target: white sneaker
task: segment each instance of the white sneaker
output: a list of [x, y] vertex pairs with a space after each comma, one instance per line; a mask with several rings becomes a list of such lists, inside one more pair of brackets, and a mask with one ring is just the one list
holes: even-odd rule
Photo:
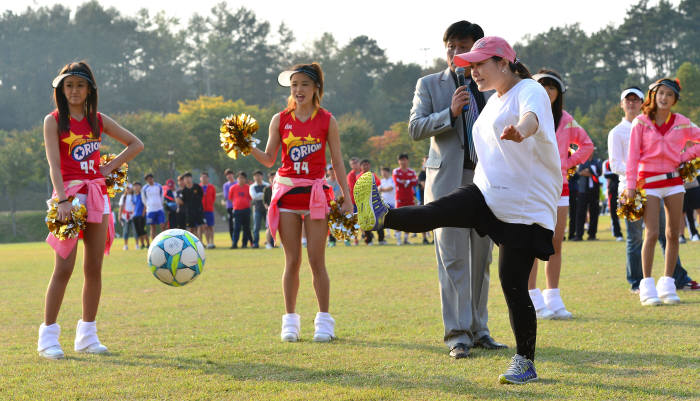
[[401, 246], [402, 244], [402, 243], [400, 239], [398, 239], [397, 242], [397, 246]]
[[314, 342], [329, 342], [335, 339], [334, 330], [335, 322], [330, 313], [325, 312], [317, 312], [314, 322], [315, 327], [315, 331], [313, 339]]
[[281, 340], [285, 342], [297, 342], [301, 336], [299, 335], [300, 329], [300, 315], [294, 313], [283, 315], [282, 321]]
[[548, 320], [553, 318], [554, 314], [551, 310], [547, 308], [541, 291], [537, 288], [529, 290], [529, 294], [534, 307], [536, 312], [536, 318], [542, 320]]
[[271, 244], [267, 243], [265, 247], [267, 249], [273, 249], [273, 246]]
[[676, 292], [675, 280], [671, 277], [663, 276], [659, 278], [656, 288], [659, 297], [664, 304], [676, 304], [680, 303], [680, 299]]
[[49, 359], [63, 359], [65, 356], [58, 341], [60, 334], [60, 327], [57, 323], [47, 326], [43, 323], [40, 325], [39, 332], [38, 345], [37, 350], [40, 356]]
[[79, 319], [76, 331], [76, 336], [74, 344], [74, 350], [79, 353], [102, 354], [108, 352], [107, 347], [101, 344], [97, 335], [96, 322], [85, 322]]
[[307, 246], [307, 240], [306, 238], [302, 238], [301, 242], [302, 246], [302, 247], [306, 248]]
[[620, 236], [621, 237], [616, 237], [616, 241], [619, 242], [620, 242], [624, 241], [624, 237]]
[[653, 277], [648, 277], [650, 278], [645, 278], [640, 281], [639, 291], [640, 301], [643, 306], [656, 306], [661, 305], [662, 301], [658, 298], [657, 290], [655, 286]]
[[552, 319], [559, 320], [567, 320], [573, 317], [571, 313], [567, 311], [561, 297], [559, 288], [555, 288], [551, 289], [546, 289], [543, 291], [543, 295], [545, 303], [548, 309], [554, 312], [553, 313]]
[[694, 242], [700, 241], [700, 236], [698, 234], [695, 234], [691, 237], [691, 241]]
[[58, 360], [56, 359], [61, 359], [65, 358], [65, 355], [60, 346], [61, 345], [56, 345], [51, 347], [50, 347], [41, 351], [39, 351], [39, 355], [47, 359]]
[[128, 250], [128, 245], [124, 245], [123, 248], [123, 250]]

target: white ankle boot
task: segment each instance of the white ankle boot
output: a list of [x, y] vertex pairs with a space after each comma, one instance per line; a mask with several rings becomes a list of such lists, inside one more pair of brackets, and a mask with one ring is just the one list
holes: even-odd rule
[[680, 299], [676, 292], [675, 280], [671, 277], [663, 276], [659, 278], [656, 288], [659, 297], [663, 303], [668, 304], [676, 304], [680, 303]]
[[283, 315], [282, 321], [281, 340], [287, 342], [295, 342], [299, 340], [300, 336], [300, 315], [293, 313]]
[[329, 342], [335, 338], [334, 330], [335, 322], [330, 313], [324, 312], [318, 312], [314, 320], [315, 330], [313, 341], [318, 342]]
[[38, 345], [37, 350], [40, 356], [49, 359], [61, 359], [65, 357], [58, 340], [60, 333], [60, 326], [56, 323], [47, 326], [43, 322], [40, 326], [39, 331]]
[[656, 306], [662, 303], [658, 296], [653, 277], [649, 277], [641, 280], [639, 287], [640, 293], [639, 291], [640, 300], [641, 304], [645, 306]]
[[572, 318], [572, 314], [568, 311], [567, 311], [561, 298], [560, 291], [558, 287], [553, 289], [545, 289], [543, 292], [544, 300], [547, 308], [553, 312], [553, 319], [558, 320], [567, 320]]
[[76, 334], [74, 345], [74, 350], [81, 353], [100, 354], [106, 353], [109, 350], [105, 346], [101, 344], [97, 336], [96, 322], [86, 322], [79, 320], [77, 325]]
[[553, 318], [554, 314], [546, 305], [540, 289], [536, 288], [528, 291], [534, 307], [536, 312], [537, 319], [548, 320]]

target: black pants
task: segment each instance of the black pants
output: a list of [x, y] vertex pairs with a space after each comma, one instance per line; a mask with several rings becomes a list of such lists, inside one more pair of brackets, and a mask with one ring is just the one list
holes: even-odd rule
[[177, 217], [177, 215], [175, 211], [169, 210], [168, 213], [168, 228], [171, 229], [178, 228]]
[[239, 237], [242, 230], [242, 246], [243, 248], [247, 247], [248, 242], [253, 243], [252, 233], [251, 228], [251, 208], [236, 210], [233, 211], [234, 218], [235, 220], [233, 238], [233, 246], [236, 247], [238, 242]]
[[577, 199], [578, 193], [575, 189], [577, 185], [571, 185], [571, 180], [569, 186], [570, 190], [569, 201], [569, 220], [568, 239], [570, 240], [576, 236], [576, 216], [578, 204]]
[[[499, 277], [508, 308], [512, 330], [516, 339], [517, 353], [529, 359], [534, 360], [537, 324], [535, 311], [528, 293], [528, 279], [536, 253], [528, 249], [518, 248], [503, 243], [499, 247]], [[492, 213], [485, 203], [465, 187], [461, 187], [451, 193], [423, 206], [409, 206], [390, 210], [384, 218], [384, 227], [406, 232], [425, 232], [442, 227], [475, 228], [483, 215]]]
[[616, 212], [618, 205], [618, 188], [619, 180], [608, 180], [608, 203], [612, 224], [614, 237], [622, 237], [619, 218]]
[[233, 209], [231, 208], [227, 208], [227, 218], [230, 236], [230, 237], [233, 242], [234, 234], [234, 220]]
[[583, 237], [584, 228], [587, 212], [589, 216], [588, 238], [596, 238], [597, 231], [598, 219], [600, 213], [599, 196], [599, 187], [595, 187], [583, 192], [579, 192], [577, 196], [576, 204], [576, 237], [581, 238]]

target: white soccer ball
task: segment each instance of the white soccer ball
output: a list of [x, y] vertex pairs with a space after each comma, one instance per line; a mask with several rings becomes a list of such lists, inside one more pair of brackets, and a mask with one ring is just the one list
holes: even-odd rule
[[159, 234], [150, 245], [148, 252], [147, 261], [153, 275], [162, 282], [168, 285], [179, 287], [191, 282], [202, 273], [205, 260], [204, 248], [200, 240], [193, 234], [187, 231], [179, 229], [169, 229]]

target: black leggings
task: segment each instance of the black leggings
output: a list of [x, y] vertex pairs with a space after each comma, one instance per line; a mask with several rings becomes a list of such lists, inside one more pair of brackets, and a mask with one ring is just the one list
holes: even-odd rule
[[[537, 325], [535, 311], [528, 292], [528, 279], [535, 257], [535, 252], [529, 249], [502, 244], [499, 247], [499, 277], [509, 312], [511, 327], [516, 340], [518, 354], [534, 361]], [[422, 206], [410, 206], [389, 210], [384, 220], [384, 227], [406, 232], [425, 232], [442, 227], [475, 228], [486, 214], [491, 215], [491, 211], [485, 203], [482, 196], [464, 188], [460, 188], [446, 196]]]

